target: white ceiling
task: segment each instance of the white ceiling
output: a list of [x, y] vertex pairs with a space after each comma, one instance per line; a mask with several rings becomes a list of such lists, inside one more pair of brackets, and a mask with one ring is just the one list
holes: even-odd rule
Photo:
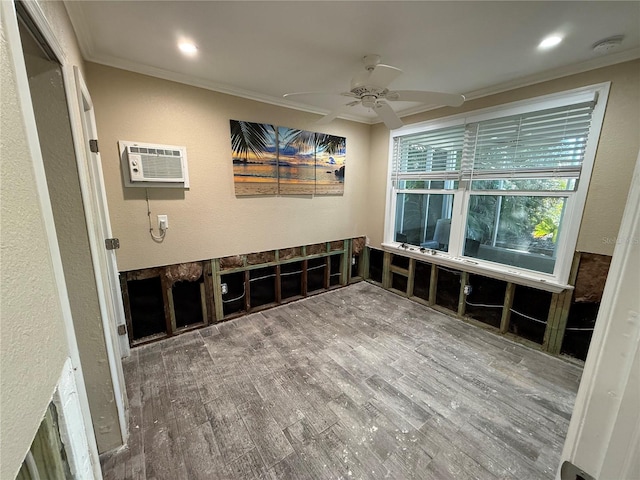
[[[324, 113], [350, 100], [343, 97], [311, 98], [304, 104], [283, 99], [283, 93], [303, 91], [343, 92], [348, 90], [351, 77], [363, 68], [360, 60], [364, 55], [374, 53], [382, 56], [382, 62], [402, 69], [404, 73], [389, 86], [395, 90], [429, 90], [460, 93], [472, 98], [543, 80], [640, 57], [640, 1], [586, 1], [551, 2], [417, 1], [256, 1], [67, 1], [66, 5], [84, 55], [87, 60], [271, 103]], [[597, 41], [615, 35], [625, 35], [622, 45], [604, 55], [593, 52], [592, 47]], [[375, 114], [358, 105], [342, 117], [369, 123], [377, 121]], [[544, 36], [559, 32], [566, 38], [557, 48], [541, 52], [537, 47]], [[178, 51], [177, 43], [180, 38], [192, 39], [199, 47], [197, 57], [187, 58]], [[395, 101], [394, 108], [401, 116], [434, 107]]]

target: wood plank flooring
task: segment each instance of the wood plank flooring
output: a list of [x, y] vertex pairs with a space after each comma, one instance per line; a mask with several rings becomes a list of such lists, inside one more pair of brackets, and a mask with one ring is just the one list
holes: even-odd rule
[[105, 480], [256, 479], [552, 479], [558, 464], [581, 373], [580, 367], [535, 351], [439, 313], [370, 284], [361, 283], [138, 348], [124, 362], [129, 403], [130, 437], [127, 448], [101, 456]]

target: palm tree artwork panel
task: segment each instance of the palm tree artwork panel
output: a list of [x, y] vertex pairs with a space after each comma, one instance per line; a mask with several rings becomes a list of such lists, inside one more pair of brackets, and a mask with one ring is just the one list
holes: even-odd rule
[[278, 163], [279, 185], [279, 194], [283, 195], [292, 194], [314, 194], [316, 178], [315, 159], [315, 133], [286, 127], [278, 127]]
[[235, 196], [274, 195], [340, 195], [344, 194], [345, 163], [346, 157], [346, 138], [285, 127], [235, 120], [230, 120]]
[[278, 195], [278, 170], [276, 128], [272, 125], [234, 120], [230, 120], [232, 154], [235, 191], [236, 196], [257, 195]]
[[325, 134], [318, 133], [315, 135], [316, 167], [316, 174], [315, 195], [342, 195], [344, 191], [345, 165], [346, 155], [346, 138]]

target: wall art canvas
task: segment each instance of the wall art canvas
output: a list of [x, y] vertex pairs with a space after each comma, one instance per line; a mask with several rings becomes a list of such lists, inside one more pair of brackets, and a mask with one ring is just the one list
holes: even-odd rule
[[278, 191], [278, 173], [277, 152], [276, 131], [273, 125], [234, 120], [230, 120], [232, 153], [235, 190], [236, 196], [257, 195], [276, 195]]
[[234, 120], [230, 120], [232, 155], [235, 191], [236, 196], [276, 195], [342, 195], [344, 191], [346, 148], [346, 138], [337, 136], [266, 124]]
[[312, 195], [315, 191], [316, 172], [315, 147], [315, 133], [286, 127], [278, 127], [278, 159], [279, 195]]
[[342, 195], [344, 191], [345, 168], [346, 152], [346, 138], [326, 134], [316, 133], [315, 138], [316, 179], [315, 190], [315, 195]]

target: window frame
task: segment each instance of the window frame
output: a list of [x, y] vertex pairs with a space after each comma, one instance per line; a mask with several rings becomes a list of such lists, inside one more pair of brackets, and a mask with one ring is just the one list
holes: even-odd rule
[[[571, 287], [568, 282], [594, 164], [610, 88], [610, 81], [532, 98], [409, 125], [390, 131], [387, 177], [386, 202], [383, 249], [387, 251], [504, 280], [554, 292], [558, 292]], [[469, 179], [462, 177], [458, 182], [458, 188], [453, 190], [435, 189], [398, 189], [394, 184], [394, 138], [441, 129], [462, 124], [466, 125], [492, 119], [527, 113], [580, 103], [590, 99], [595, 101], [580, 173], [575, 190], [541, 191], [521, 190], [473, 190]], [[500, 196], [516, 195], [561, 197], [566, 199], [560, 235], [556, 247], [554, 271], [550, 274], [462, 255], [471, 196], [481, 194]], [[437, 251], [404, 244], [395, 241], [395, 220], [398, 195], [402, 193], [429, 194], [453, 194], [453, 211], [448, 252]], [[468, 151], [463, 150], [461, 170], [464, 170], [464, 162], [468, 162]]]

